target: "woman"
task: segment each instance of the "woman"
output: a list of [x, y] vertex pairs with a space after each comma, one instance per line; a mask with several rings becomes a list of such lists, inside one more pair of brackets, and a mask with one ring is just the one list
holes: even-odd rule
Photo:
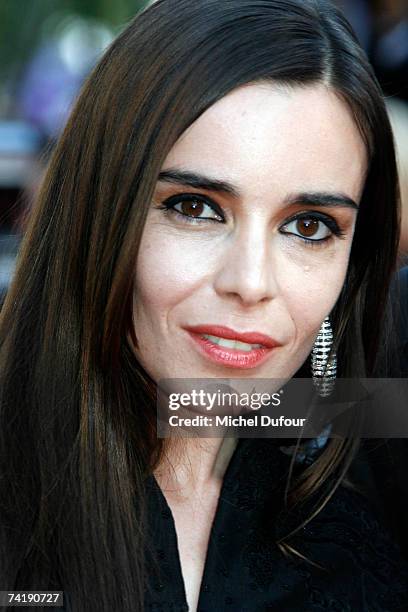
[[[294, 479], [287, 483], [291, 460], [274, 441], [222, 438], [184, 439], [182, 447], [156, 437], [156, 384], [163, 378], [285, 378], [308, 374], [308, 357], [325, 318], [330, 317], [340, 376], [370, 376], [380, 373], [382, 337], [371, 329], [383, 330], [388, 285], [394, 268], [398, 238], [398, 199], [393, 141], [381, 94], [367, 61], [342, 15], [326, 2], [291, 0], [159, 0], [137, 17], [115, 41], [87, 81], [56, 150], [26, 232], [14, 279], [1, 312], [1, 581], [6, 589], [62, 589], [68, 610], [397, 610], [407, 604], [406, 568], [393, 544], [380, 530], [363, 497], [340, 485], [356, 449], [352, 439], [330, 439], [310, 465], [292, 464]], [[231, 337], [245, 345], [227, 345]]]

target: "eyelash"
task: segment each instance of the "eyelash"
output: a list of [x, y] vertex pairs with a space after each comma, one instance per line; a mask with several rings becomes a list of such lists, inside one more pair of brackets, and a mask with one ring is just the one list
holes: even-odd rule
[[[181, 194], [172, 196], [161, 203], [156, 208], [166, 213], [176, 214], [181, 221], [190, 224], [197, 224], [207, 222], [225, 223], [225, 219], [222, 210], [213, 202], [209, 199], [203, 196], [195, 194]], [[345, 232], [340, 227], [334, 218], [316, 211], [303, 211], [294, 215], [288, 219], [280, 226], [280, 230], [294, 221], [310, 219], [322, 222], [331, 232], [330, 236], [320, 239], [312, 239], [304, 237], [300, 235], [281, 231], [281, 233], [300, 239], [309, 247], [317, 247], [322, 246], [334, 236], [341, 238], [345, 236]], [[224, 220], [221, 221], [211, 217], [197, 218], [182, 213], [174, 208], [175, 205], [184, 201], [196, 201], [207, 205], [218, 215]]]

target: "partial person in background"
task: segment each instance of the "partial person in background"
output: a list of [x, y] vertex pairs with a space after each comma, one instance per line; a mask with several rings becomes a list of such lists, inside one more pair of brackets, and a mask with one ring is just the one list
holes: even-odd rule
[[383, 87], [396, 141], [400, 180], [402, 208], [402, 216], [400, 250], [401, 257], [400, 266], [408, 264], [408, 5], [406, 0], [337, 0], [337, 4], [342, 9], [353, 26], [361, 44], [366, 51], [374, 67], [377, 77]]

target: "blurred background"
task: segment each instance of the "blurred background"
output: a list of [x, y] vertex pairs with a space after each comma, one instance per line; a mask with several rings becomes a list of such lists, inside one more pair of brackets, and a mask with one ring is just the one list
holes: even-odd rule
[[[35, 198], [52, 149], [65, 123], [71, 107], [87, 74], [113, 39], [149, 1], [127, 0], [1, 0], [0, 5], [0, 305], [13, 274], [15, 258], [24, 229], [24, 218]], [[397, 143], [404, 211], [400, 247], [402, 264], [408, 262], [408, 0], [338, 0], [353, 26], [374, 67], [384, 91]]]

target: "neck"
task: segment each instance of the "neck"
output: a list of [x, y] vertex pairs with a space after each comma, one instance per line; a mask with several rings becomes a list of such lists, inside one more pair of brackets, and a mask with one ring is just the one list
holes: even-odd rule
[[178, 495], [187, 496], [200, 492], [213, 485], [220, 486], [226, 470], [239, 439], [230, 437], [222, 438], [184, 438], [176, 441], [171, 439], [166, 449], [163, 459], [155, 471], [154, 475], [162, 490]]

